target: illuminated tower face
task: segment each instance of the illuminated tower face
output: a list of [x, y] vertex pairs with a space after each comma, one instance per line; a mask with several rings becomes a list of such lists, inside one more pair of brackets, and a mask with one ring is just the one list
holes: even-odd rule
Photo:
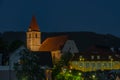
[[32, 51], [39, 51], [39, 50], [41, 43], [41, 33], [37, 24], [35, 17], [33, 15], [32, 20], [30, 26], [28, 29], [27, 34], [27, 48]]

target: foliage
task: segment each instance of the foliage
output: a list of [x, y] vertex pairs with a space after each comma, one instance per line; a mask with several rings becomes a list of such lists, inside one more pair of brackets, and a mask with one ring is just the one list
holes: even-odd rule
[[54, 80], [57, 75], [61, 72], [62, 68], [62, 67], [67, 66], [69, 66], [69, 62], [72, 57], [72, 54], [70, 53], [64, 53], [61, 57], [60, 61], [59, 61], [55, 64], [53, 69], [52, 72], [52, 76], [53, 80]]
[[5, 41], [1, 38], [0, 39], [0, 52], [3, 53], [7, 50], [8, 46], [7, 42]]
[[7, 64], [5, 63], [7, 63], [9, 59], [8, 48], [8, 43], [1, 38], [0, 39], [0, 53], [2, 53], [2, 59], [3, 57], [2, 64], [5, 65]]
[[20, 53], [21, 57], [19, 62], [17, 63], [15, 63], [14, 68], [17, 76], [19, 80], [21, 80], [25, 78], [27, 80], [44, 80], [45, 76], [44, 75], [44, 70], [42, 69], [41, 68], [38, 62], [39, 59], [36, 54], [34, 54], [28, 51], [24, 50], [24, 51]]
[[81, 72], [77, 70], [71, 70], [67, 69], [67, 70], [60, 72], [56, 77], [57, 80], [83, 80], [82, 76], [82, 72]]

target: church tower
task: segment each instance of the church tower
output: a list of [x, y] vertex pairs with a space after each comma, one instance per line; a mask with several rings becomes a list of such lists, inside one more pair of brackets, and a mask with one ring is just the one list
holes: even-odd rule
[[41, 33], [39, 29], [39, 27], [36, 20], [35, 15], [34, 17], [33, 15], [32, 20], [28, 29], [27, 34], [26, 32], [27, 38], [27, 48], [32, 51], [39, 51], [39, 49], [41, 45]]

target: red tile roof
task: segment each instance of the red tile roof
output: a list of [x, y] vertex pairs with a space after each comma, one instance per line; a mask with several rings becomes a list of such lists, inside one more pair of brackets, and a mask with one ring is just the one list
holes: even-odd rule
[[31, 31], [39, 31], [39, 27], [36, 20], [35, 16], [32, 16], [32, 18], [29, 29], [31, 29]]
[[60, 50], [63, 46], [67, 40], [67, 36], [58, 36], [56, 37], [51, 37], [46, 39], [42, 44], [40, 48], [40, 51], [51, 51]]

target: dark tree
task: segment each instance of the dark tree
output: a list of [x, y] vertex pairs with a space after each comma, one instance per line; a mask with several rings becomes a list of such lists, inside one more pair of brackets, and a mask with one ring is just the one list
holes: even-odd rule
[[64, 53], [61, 57], [60, 61], [55, 64], [53, 69], [52, 72], [52, 76], [53, 80], [54, 80], [56, 76], [60, 73], [62, 69], [61, 68], [65, 66], [69, 66], [69, 62], [73, 55], [70, 53]]
[[8, 55], [9, 57], [8, 49], [8, 45], [6, 41], [4, 41], [1, 37], [0, 40], [0, 54], [2, 54], [2, 64], [5, 65], [6, 65], [7, 62], [9, 58]]
[[41, 65], [40, 67], [39, 63], [37, 63], [39, 59], [36, 54], [33, 53], [29, 51], [24, 50], [24, 51], [20, 53], [21, 57], [18, 63], [15, 63], [14, 68], [17, 76], [19, 80], [21, 80], [25, 78], [25, 80], [44, 80], [45, 78], [44, 72], [42, 68], [41, 70]]
[[9, 46], [9, 52], [12, 52], [19, 48], [21, 46], [26, 44], [22, 41], [20, 40], [16, 40], [12, 42]]

